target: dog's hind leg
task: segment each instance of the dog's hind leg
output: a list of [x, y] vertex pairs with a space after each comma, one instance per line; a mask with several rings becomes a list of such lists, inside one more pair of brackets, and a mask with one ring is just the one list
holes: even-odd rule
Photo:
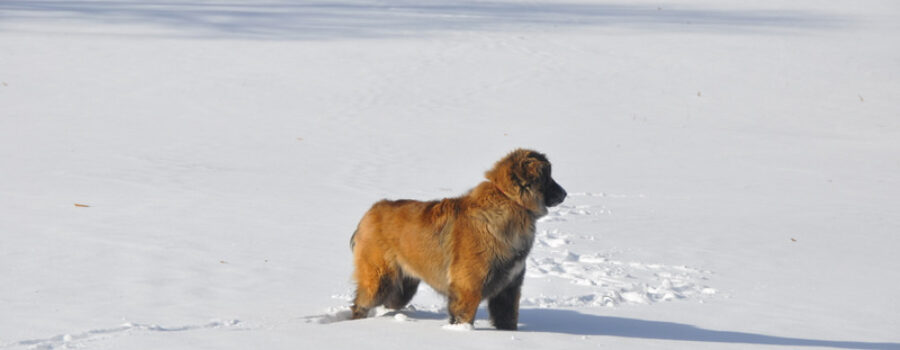
[[392, 282], [388, 276], [382, 276], [376, 281], [367, 280], [358, 282], [359, 284], [357, 287], [353, 305], [351, 307], [352, 319], [366, 318], [370, 310], [382, 304], [391, 288]]
[[402, 276], [388, 293], [384, 302], [385, 307], [392, 309], [399, 310], [406, 306], [415, 294], [417, 290], [420, 280], [406, 276]]
[[397, 269], [389, 266], [384, 258], [375, 254], [358, 253], [355, 257], [355, 272], [354, 276], [357, 283], [356, 293], [353, 304], [351, 307], [352, 314], [351, 319], [358, 319], [367, 317], [369, 310], [377, 306], [381, 305], [394, 288], [398, 276]]

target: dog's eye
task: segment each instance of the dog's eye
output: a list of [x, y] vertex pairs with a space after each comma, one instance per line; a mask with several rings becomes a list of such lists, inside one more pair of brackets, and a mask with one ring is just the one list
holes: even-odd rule
[[547, 184], [549, 181], [550, 177], [549, 173], [545, 173], [542, 173], [538, 180], [539, 183], [543, 185]]

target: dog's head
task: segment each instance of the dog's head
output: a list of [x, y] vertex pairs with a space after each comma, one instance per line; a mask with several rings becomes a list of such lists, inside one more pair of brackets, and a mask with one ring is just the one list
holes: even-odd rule
[[539, 216], [547, 215], [547, 207], [553, 207], [563, 202], [567, 195], [566, 191], [551, 177], [551, 165], [544, 154], [532, 150], [522, 149], [517, 149], [496, 163], [493, 168], [485, 174], [486, 178], [497, 186], [503, 193]]

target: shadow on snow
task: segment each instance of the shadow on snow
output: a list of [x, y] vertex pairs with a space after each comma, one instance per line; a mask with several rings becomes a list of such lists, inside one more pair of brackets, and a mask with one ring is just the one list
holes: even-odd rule
[[[680, 341], [764, 345], [827, 347], [847, 349], [861, 349], [900, 350], [900, 343], [821, 340], [775, 336], [743, 332], [711, 330], [680, 323], [642, 320], [636, 319], [585, 314], [572, 310], [550, 309], [520, 309], [520, 332], [538, 332], [588, 336], [601, 336]], [[401, 312], [411, 318], [422, 320], [448, 320], [446, 313], [427, 311], [412, 311], [406, 310]], [[320, 315], [307, 317], [320, 320], [316, 323], [331, 323], [349, 320], [349, 311], [344, 311], [331, 315]], [[487, 311], [480, 307], [478, 319], [486, 319]], [[397, 315], [398, 311], [392, 311], [383, 315], [390, 317]]]
[[900, 343], [885, 343], [820, 340], [774, 336], [742, 332], [709, 330], [685, 324], [583, 314], [569, 310], [547, 309], [522, 309], [520, 319], [522, 332], [543, 332], [560, 333], [576, 335], [603, 336], [667, 340], [722, 343], [730, 343], [762, 345], [801, 346], [828, 347], [850, 349], [900, 349]]
[[648, 5], [618, 4], [594, 4], [450, 0], [438, 2], [402, 1], [292, 1], [282, 0], [260, 1], [216, 1], [198, 2], [179, 0], [160, 1], [116, 0], [97, 1], [73, 0], [4, 0], [0, 5], [0, 30], [16, 30], [10, 23], [21, 22], [36, 24], [60, 21], [72, 21], [76, 23], [148, 26], [156, 30], [140, 34], [147, 27], [139, 27], [136, 32], [124, 32], [121, 27], [91, 27], [92, 33], [99, 34], [180, 37], [265, 39], [330, 39], [425, 35], [438, 31], [467, 30], [500, 30], [512, 27], [601, 26], [661, 31], [762, 32], [782, 32], [803, 29], [841, 28], [846, 22], [830, 14], [783, 10], [728, 10], [685, 7], [663, 8]]

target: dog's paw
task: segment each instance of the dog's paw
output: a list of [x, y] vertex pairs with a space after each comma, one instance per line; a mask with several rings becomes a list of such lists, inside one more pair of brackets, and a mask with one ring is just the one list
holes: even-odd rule
[[443, 330], [458, 331], [470, 331], [474, 330], [474, 326], [472, 324], [466, 323], [459, 323], [455, 324], [450, 324], [442, 326]]

